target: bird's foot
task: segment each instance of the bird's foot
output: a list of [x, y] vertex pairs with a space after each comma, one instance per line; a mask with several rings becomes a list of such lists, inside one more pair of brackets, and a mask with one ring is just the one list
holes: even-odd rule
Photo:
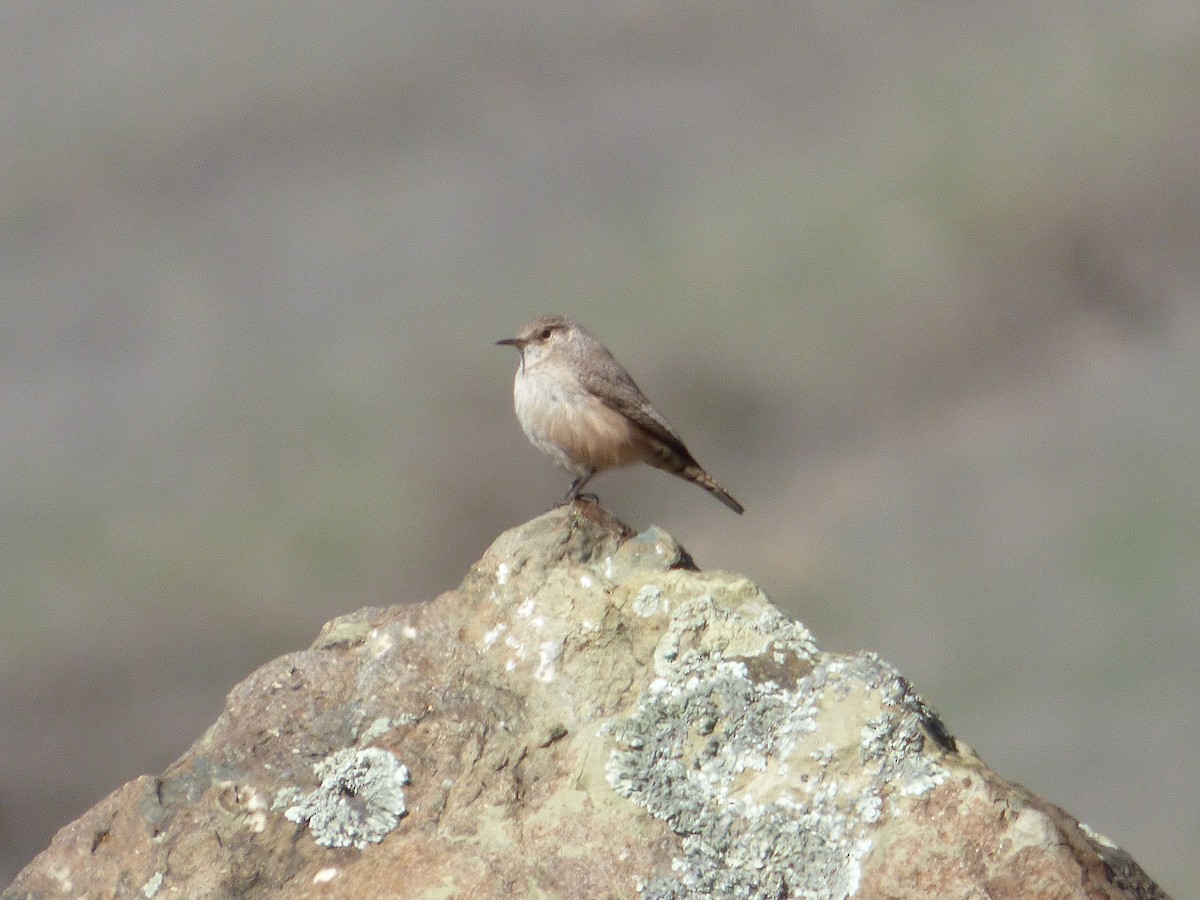
[[592, 493], [578, 493], [580, 494], [569, 495], [564, 497], [556, 503], [552, 505], [551, 509], [555, 509], [567, 506], [577, 501], [599, 505], [599, 499], [597, 495]]

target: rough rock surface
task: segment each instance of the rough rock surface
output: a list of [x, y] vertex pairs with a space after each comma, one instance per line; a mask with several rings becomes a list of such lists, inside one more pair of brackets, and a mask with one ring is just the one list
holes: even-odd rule
[[363, 610], [329, 622], [311, 649], [274, 660], [234, 688], [218, 721], [166, 773], [129, 782], [61, 832], [4, 893], [4, 900], [39, 897], [198, 898], [221, 897], [723, 897], [1152, 898], [1165, 896], [1122, 850], [1060, 810], [999, 777], [950, 735], [899, 674], [874, 656], [821, 653], [805, 627], [782, 616], [750, 581], [726, 573], [698, 571], [672, 538], [655, 528], [636, 536], [596, 506], [577, 502], [501, 535], [457, 589], [425, 604]]

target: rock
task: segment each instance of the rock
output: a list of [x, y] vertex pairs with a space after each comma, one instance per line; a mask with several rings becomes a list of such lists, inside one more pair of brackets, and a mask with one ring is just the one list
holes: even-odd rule
[[751, 582], [731, 574], [699, 571], [670, 536], [655, 528], [636, 536], [595, 505], [576, 502], [501, 535], [456, 590], [422, 604], [363, 610], [329, 622], [311, 649], [274, 660], [235, 688], [217, 722], [166, 773], [129, 782], [61, 832], [4, 893], [4, 898], [413, 897], [715, 897], [1160, 898], [1166, 896], [1125, 853], [1062, 811], [996, 775], [949, 733], [898, 673], [875, 656], [822, 653], [804, 627], [780, 614]]

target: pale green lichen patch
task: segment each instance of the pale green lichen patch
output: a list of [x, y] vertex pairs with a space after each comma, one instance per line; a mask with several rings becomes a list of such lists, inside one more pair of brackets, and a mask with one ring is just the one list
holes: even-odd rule
[[409, 771], [392, 752], [378, 748], [348, 749], [338, 751], [313, 766], [320, 783], [316, 790], [304, 793], [295, 788], [285, 788], [277, 794], [273, 804], [274, 809], [286, 807], [284, 814], [288, 820], [308, 826], [318, 844], [328, 847], [355, 847], [362, 849], [369, 843], [378, 843], [396, 826], [407, 811], [403, 787], [409, 783]]
[[[642, 896], [658, 898], [779, 897], [846, 898], [858, 889], [860, 862], [871, 847], [869, 827], [880, 819], [890, 785], [936, 784], [942, 769], [922, 750], [924, 734], [938, 731], [925, 720], [926, 711], [893, 671], [873, 658], [846, 659], [819, 654], [808, 631], [752, 597], [732, 609], [703, 594], [680, 604], [655, 653], [655, 678], [631, 717], [611, 725], [615, 745], [605, 770], [610, 787], [664, 821], [682, 838], [682, 856], [673, 861], [673, 875], [641, 885]], [[826, 693], [842, 698], [855, 694], [863, 714], [856, 727], [822, 722]]]
[[155, 896], [162, 885], [164, 879], [165, 873], [161, 871], [156, 871], [152, 877], [142, 886], [142, 895], [149, 900]]

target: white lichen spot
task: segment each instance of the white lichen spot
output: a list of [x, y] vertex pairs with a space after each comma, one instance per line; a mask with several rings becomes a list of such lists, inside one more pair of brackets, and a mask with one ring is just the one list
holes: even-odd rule
[[888, 716], [880, 715], [867, 720], [860, 730], [860, 750], [868, 757], [875, 755], [886, 743], [890, 736], [891, 724]]
[[143, 896], [149, 899], [155, 896], [162, 884], [165, 876], [164, 872], [158, 871], [143, 885], [142, 890]]
[[536, 608], [534, 597], [527, 597], [517, 609], [516, 611], [518, 616], [525, 618], [532, 616]]
[[866, 838], [860, 838], [852, 843], [846, 859], [847, 865], [845, 872], [847, 878], [845, 896], [851, 897], [857, 894], [861, 882], [862, 862], [872, 848], [872, 841]]
[[[724, 675], [744, 679], [749, 679], [749, 671], [745, 662], [741, 660], [722, 660], [716, 664], [716, 671], [718, 675]], [[694, 680], [699, 680], [694, 676]]]
[[364, 745], [385, 734], [393, 728], [393, 721], [387, 717], [378, 717], [364, 730], [358, 739], [358, 743]]
[[583, 588], [588, 589], [594, 586], [594, 579], [590, 575], [585, 573], [580, 578], [580, 583]]
[[317, 872], [312, 879], [312, 884], [325, 884], [335, 879], [340, 873], [338, 869], [334, 867], [326, 867]]
[[73, 892], [74, 887], [70, 869], [62, 866], [52, 866], [49, 875], [59, 884], [61, 889], [69, 895]]
[[821, 766], [827, 766], [835, 759], [838, 747], [833, 743], [828, 743], [815, 749], [809, 754], [811, 758]]
[[392, 752], [377, 748], [355, 749], [347, 748], [336, 752], [313, 766], [314, 773], [320, 780], [319, 787], [305, 794], [294, 788], [285, 788], [276, 795], [273, 808], [287, 807], [283, 815], [290, 821], [307, 825], [317, 843], [327, 847], [355, 847], [362, 849], [369, 843], [378, 843], [393, 829], [407, 812], [404, 788], [409, 782], [409, 771]]
[[502, 562], [497, 566], [496, 575], [496, 580], [497, 584], [502, 586], [508, 583], [511, 573], [511, 566], [506, 562]]
[[409, 625], [404, 625], [401, 631], [402, 636], [409, 640], [413, 640], [417, 638], [419, 632], [415, 628]]
[[931, 767], [930, 771], [911, 778], [902, 785], [900, 793], [906, 796], [922, 796], [945, 781], [945, 771], [939, 767]]
[[633, 612], [638, 616], [647, 617], [666, 611], [666, 603], [662, 602], [662, 592], [659, 586], [648, 584], [642, 586], [634, 597], [631, 606]]
[[510, 658], [505, 664], [505, 671], [510, 672], [515, 670], [517, 664], [515, 660]]
[[1008, 829], [1014, 852], [1026, 847], [1045, 847], [1054, 846], [1058, 841], [1055, 827], [1046, 814], [1032, 808], [1026, 808], [1019, 811], [1011, 821]]
[[605, 578], [611, 581], [613, 578], [613, 559], [611, 555], [605, 557], [604, 562], [604, 569], [603, 569]]
[[527, 651], [524, 643], [511, 635], [510, 635], [503, 640], [505, 645], [514, 651], [516, 659], [523, 660], [527, 657]]
[[373, 658], [378, 659], [393, 649], [395, 645], [395, 641], [390, 633], [376, 628], [372, 630], [368, 637], [367, 644]]
[[248, 788], [243, 795], [245, 798], [244, 805], [247, 811], [246, 823], [251, 831], [256, 834], [265, 832], [268, 820], [267, 811], [268, 806], [265, 800], [255, 788]]
[[250, 787], [245, 792], [246, 799], [245, 804], [246, 808], [250, 811], [256, 811], [268, 808], [266, 802], [257, 789]]
[[507, 623], [499, 622], [491, 629], [486, 632], [483, 637], [483, 649], [489, 649], [493, 646], [500, 636], [507, 628]]
[[539, 648], [539, 661], [534, 673], [535, 678], [543, 682], [553, 681], [556, 675], [556, 663], [561, 658], [563, 646], [560, 641], [549, 641], [541, 644]]
[[872, 824], [876, 822], [880, 819], [882, 807], [882, 798], [876, 794], [869, 794], [859, 798], [854, 807], [856, 814], [862, 822]]

